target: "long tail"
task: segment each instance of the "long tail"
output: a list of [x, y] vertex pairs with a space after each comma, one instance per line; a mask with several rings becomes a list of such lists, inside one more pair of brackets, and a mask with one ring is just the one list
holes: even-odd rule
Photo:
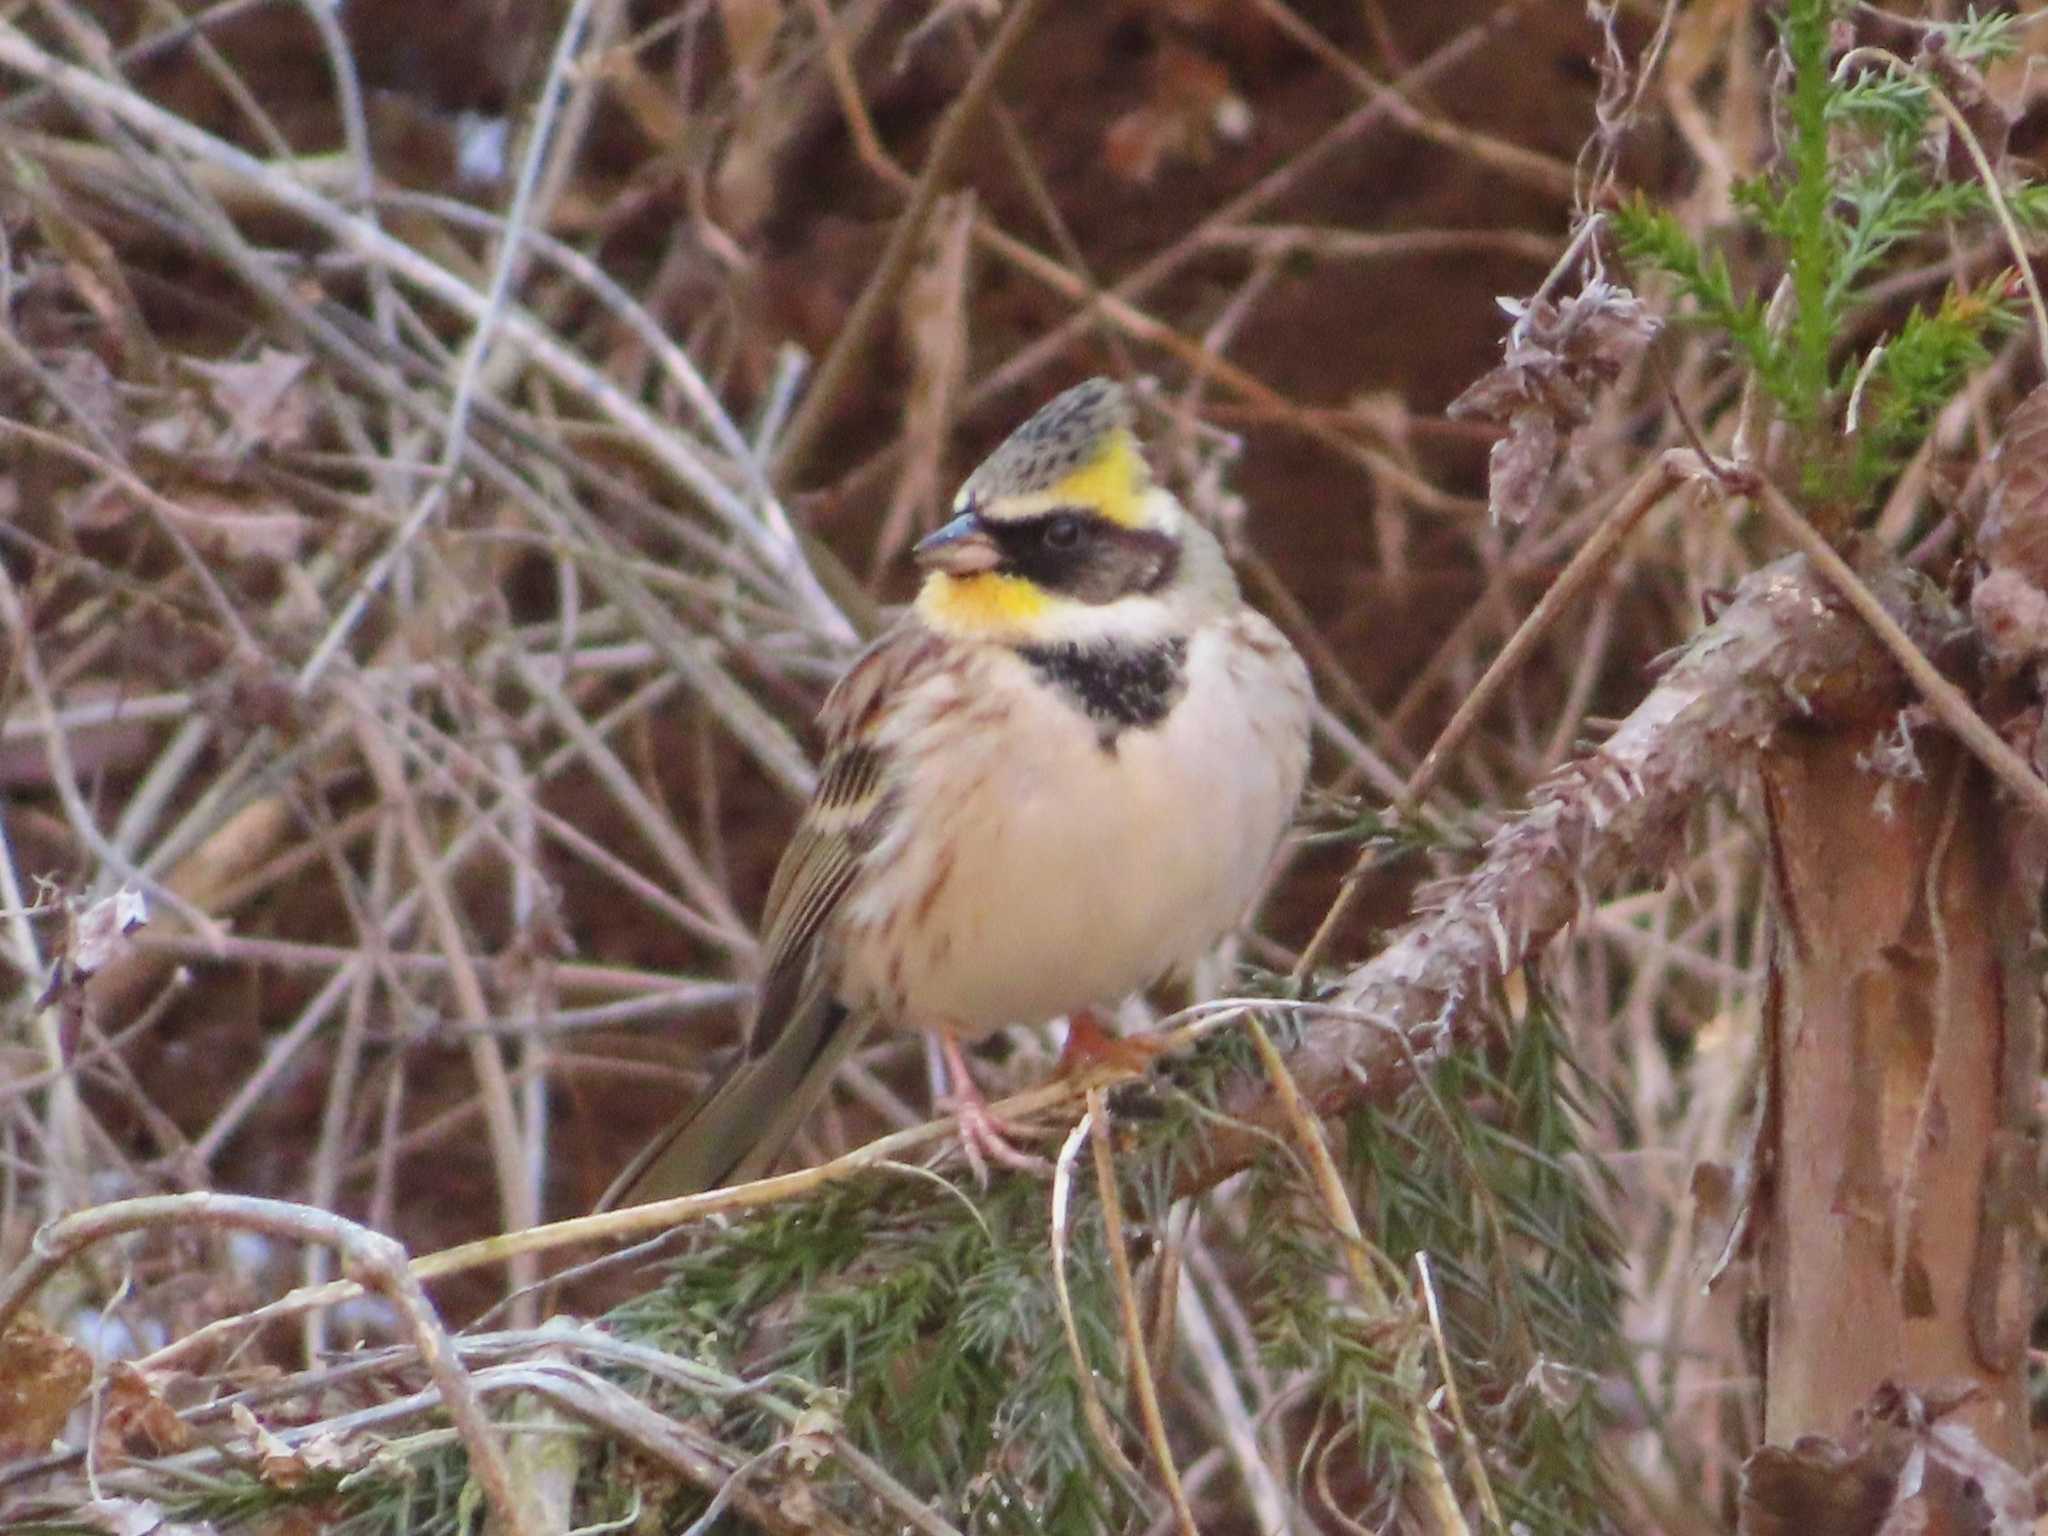
[[743, 1056], [699, 1102], [640, 1151], [599, 1201], [599, 1211], [691, 1194], [759, 1177], [775, 1163], [822, 1097], [839, 1065], [867, 1034], [873, 1015], [853, 1012], [829, 998], [819, 998], [788, 1021], [762, 1053]]

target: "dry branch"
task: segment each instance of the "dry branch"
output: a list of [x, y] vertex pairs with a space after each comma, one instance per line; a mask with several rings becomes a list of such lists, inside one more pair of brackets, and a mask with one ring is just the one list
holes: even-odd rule
[[[1435, 909], [1405, 928], [1375, 958], [1346, 975], [1288, 1057], [1300, 1093], [1326, 1117], [1365, 1103], [1391, 1103], [1426, 1067], [1475, 1035], [1481, 1008], [1508, 975], [1569, 926], [1595, 893], [1636, 870], [1661, 871], [1673, 854], [1687, 818], [1707, 794], [1737, 788], [1757, 749], [1782, 727], [1820, 721], [1881, 723], [1908, 697], [1903, 677], [1870, 631], [1801, 557], [1788, 557], [1747, 577], [1722, 615], [1674, 660], [1660, 682], [1599, 750], [1564, 767], [1534, 793], [1530, 807], [1491, 838], [1481, 866], [1440, 894]], [[1212, 1144], [1203, 1179], [1249, 1158], [1261, 1135], [1286, 1130], [1285, 1107], [1265, 1080], [1242, 1084], [1227, 1107], [1248, 1126]], [[1944, 605], [1893, 576], [1872, 583], [1889, 613], [1925, 652], [1953, 633], [1958, 620]]]
[[501, 1447], [466, 1371], [441, 1320], [397, 1241], [336, 1215], [287, 1202], [202, 1192], [127, 1201], [84, 1210], [45, 1225], [39, 1232], [31, 1255], [0, 1283], [0, 1332], [46, 1282], [90, 1248], [113, 1237], [158, 1225], [212, 1225], [329, 1246], [339, 1252], [364, 1287], [386, 1294], [408, 1323], [413, 1342], [463, 1440], [478, 1481], [498, 1523], [509, 1536], [540, 1536], [529, 1511], [518, 1497]]

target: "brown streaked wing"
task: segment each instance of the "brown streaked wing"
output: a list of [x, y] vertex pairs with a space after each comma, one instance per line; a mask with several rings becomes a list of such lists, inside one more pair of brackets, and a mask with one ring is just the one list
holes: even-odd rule
[[814, 977], [821, 939], [858, 872], [860, 856], [875, 842], [888, 807], [886, 754], [873, 741], [875, 727], [898, 690], [911, 684], [941, 653], [944, 643], [920, 626], [906, 625], [885, 636], [858, 658], [828, 696], [818, 718], [825, 737], [825, 758], [818, 787], [777, 867], [763, 915], [766, 967], [746, 1051], [756, 1058], [772, 1048]]

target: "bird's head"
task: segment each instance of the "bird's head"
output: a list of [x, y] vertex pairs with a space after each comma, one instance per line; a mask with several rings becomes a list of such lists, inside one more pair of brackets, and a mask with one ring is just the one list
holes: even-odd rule
[[1154, 482], [1132, 427], [1129, 401], [1117, 383], [1096, 378], [1065, 391], [1024, 422], [969, 476], [954, 500], [952, 519], [915, 546], [915, 558], [927, 574], [916, 603], [919, 614], [932, 627], [951, 634], [1027, 643], [1149, 637], [1183, 625], [1191, 607], [1235, 598], [1235, 583], [1212, 536], [1189, 516], [1172, 493]]

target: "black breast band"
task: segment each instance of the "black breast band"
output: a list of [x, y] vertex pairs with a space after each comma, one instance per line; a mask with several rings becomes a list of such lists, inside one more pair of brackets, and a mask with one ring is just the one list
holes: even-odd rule
[[1185, 691], [1186, 638], [1174, 637], [1142, 646], [1058, 644], [1018, 646], [1018, 653], [1043, 677], [1060, 689], [1097, 725], [1103, 749], [1114, 752], [1117, 736], [1126, 728], [1151, 728], [1165, 718]]

